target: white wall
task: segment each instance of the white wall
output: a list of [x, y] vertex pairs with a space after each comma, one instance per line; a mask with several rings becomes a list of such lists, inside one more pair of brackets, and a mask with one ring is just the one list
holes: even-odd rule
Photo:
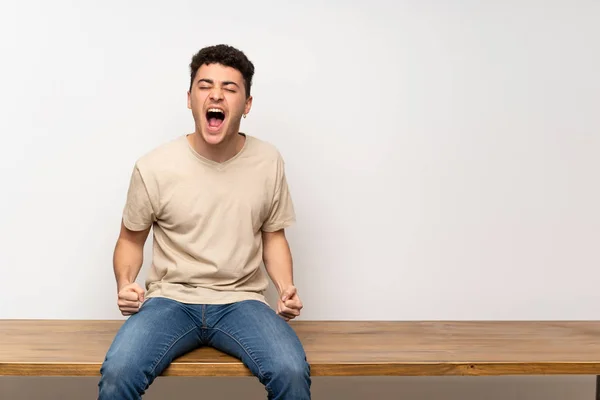
[[[154, 147], [194, 128], [186, 102], [189, 60], [202, 46], [225, 42], [243, 49], [256, 65], [253, 111], [243, 123], [244, 131], [275, 143], [285, 156], [299, 221], [289, 233], [295, 260], [296, 279], [305, 303], [304, 319], [599, 319], [600, 240], [600, 112], [600, 2], [594, 0], [458, 1], [231, 1], [224, 3], [189, 1], [15, 1], [0, 4], [0, 134], [1, 223], [0, 228], [0, 318], [118, 318], [111, 258], [131, 168], [137, 157]], [[148, 269], [150, 245], [140, 280]], [[3, 379], [6, 386], [23, 381]]]

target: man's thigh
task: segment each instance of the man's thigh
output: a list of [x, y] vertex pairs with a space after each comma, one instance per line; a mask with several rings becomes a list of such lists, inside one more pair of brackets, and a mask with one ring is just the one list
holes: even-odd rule
[[172, 300], [158, 297], [146, 299], [139, 312], [131, 316], [126, 320], [117, 333], [106, 355], [103, 370], [113, 367], [119, 369], [125, 368], [140, 369], [146, 374], [150, 376], [161, 373], [163, 369], [167, 367], [173, 359], [195, 348], [200, 346], [200, 330], [195, 320], [186, 310], [185, 306]]
[[222, 306], [207, 306], [208, 345], [235, 356], [240, 359], [261, 379], [274, 370], [286, 369], [297, 366], [301, 368], [306, 364], [306, 356], [302, 345], [297, 335], [288, 323], [279, 316], [266, 304], [259, 301], [250, 300]]

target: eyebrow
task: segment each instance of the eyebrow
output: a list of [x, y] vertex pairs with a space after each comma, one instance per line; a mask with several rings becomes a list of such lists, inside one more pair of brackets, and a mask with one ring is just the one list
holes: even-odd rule
[[[211, 79], [206, 78], [202, 78], [198, 80], [198, 84], [203, 83], [203, 82], [206, 83], [213, 85], [214, 83], [215, 82]], [[234, 85], [239, 88], [239, 86], [236, 82], [230, 81], [224, 81], [222, 82], [221, 82], [223, 86], [228, 85]]]

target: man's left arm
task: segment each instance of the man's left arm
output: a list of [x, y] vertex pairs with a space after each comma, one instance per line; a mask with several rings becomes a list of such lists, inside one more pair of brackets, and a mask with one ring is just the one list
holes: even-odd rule
[[293, 282], [293, 262], [289, 244], [285, 235], [284, 228], [273, 232], [262, 232], [263, 246], [263, 259], [267, 272], [275, 286], [278, 292], [277, 313], [283, 318], [288, 321], [300, 315], [300, 311], [303, 306]]

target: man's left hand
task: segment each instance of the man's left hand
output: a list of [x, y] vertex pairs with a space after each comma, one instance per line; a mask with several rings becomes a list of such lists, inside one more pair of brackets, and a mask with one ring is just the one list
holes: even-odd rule
[[296, 287], [290, 286], [283, 290], [278, 301], [277, 308], [277, 314], [287, 321], [295, 318], [300, 315], [300, 310], [304, 307], [297, 292]]

